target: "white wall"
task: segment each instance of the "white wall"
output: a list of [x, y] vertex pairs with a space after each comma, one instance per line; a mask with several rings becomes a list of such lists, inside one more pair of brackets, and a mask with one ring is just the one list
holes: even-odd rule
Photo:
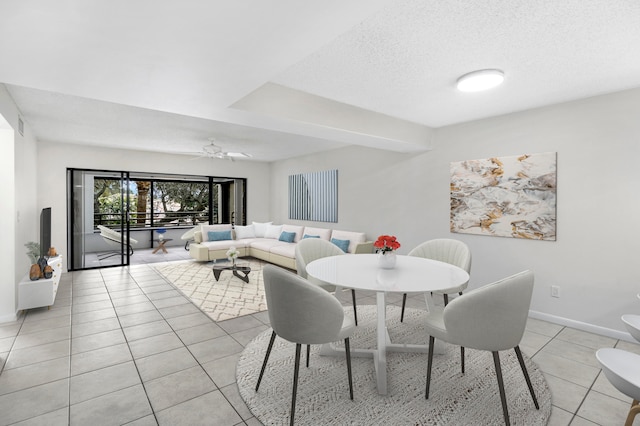
[[30, 263], [24, 244], [29, 241], [38, 241], [38, 226], [36, 202], [36, 185], [37, 169], [35, 140], [29, 129], [28, 122], [24, 126], [24, 136], [18, 132], [18, 109], [4, 86], [0, 83], [0, 122], [0, 148], [2, 152], [0, 159], [0, 196], [3, 218], [0, 222], [0, 233], [2, 240], [0, 247], [0, 270], [2, 274], [0, 281], [0, 323], [15, 320], [17, 304], [17, 283], [28, 272]]
[[263, 221], [269, 218], [269, 175], [270, 165], [266, 163], [207, 159], [191, 160], [189, 156], [99, 148], [69, 144], [38, 142], [38, 166], [39, 170], [38, 191], [38, 207], [52, 207], [52, 244], [67, 260], [67, 238], [66, 233], [67, 195], [66, 172], [68, 168], [159, 173], [166, 174], [185, 174], [247, 178], [247, 221]]
[[[287, 219], [287, 178], [290, 174], [338, 168], [339, 172], [339, 222], [335, 224], [297, 222], [304, 224], [363, 231], [372, 239], [383, 233], [395, 234], [402, 244], [401, 253], [405, 253], [424, 240], [441, 237], [456, 238], [466, 242], [472, 249], [473, 259], [470, 288], [474, 288], [527, 268], [536, 272], [536, 283], [532, 303], [532, 315], [586, 330], [626, 338], [620, 316], [625, 313], [640, 312], [640, 273], [636, 266], [640, 252], [640, 229], [637, 223], [640, 204], [640, 176], [638, 164], [640, 157], [640, 89], [619, 93], [437, 129], [432, 151], [411, 155], [354, 147], [279, 162], [272, 165], [271, 190], [273, 197], [271, 216], [276, 222], [292, 222]], [[558, 153], [558, 177], [557, 242], [548, 242], [449, 233], [449, 166], [451, 161], [551, 151]], [[550, 285], [561, 286], [561, 298], [550, 298]]]

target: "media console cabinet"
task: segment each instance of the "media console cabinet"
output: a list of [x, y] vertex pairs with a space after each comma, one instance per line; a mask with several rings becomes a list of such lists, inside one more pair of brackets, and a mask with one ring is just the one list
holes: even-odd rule
[[62, 272], [62, 255], [48, 258], [48, 264], [52, 267], [53, 271], [52, 277], [48, 279], [42, 278], [32, 281], [27, 273], [19, 283], [18, 296], [18, 310], [23, 310], [47, 306], [49, 307], [54, 304], [57, 291]]

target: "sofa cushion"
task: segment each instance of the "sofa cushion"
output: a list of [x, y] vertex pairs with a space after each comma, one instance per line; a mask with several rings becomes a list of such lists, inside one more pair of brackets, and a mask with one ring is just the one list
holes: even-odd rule
[[269, 225], [265, 233], [264, 238], [271, 239], [279, 239], [280, 235], [282, 231], [282, 225]]
[[236, 240], [221, 240], [219, 241], [210, 241], [199, 243], [203, 246], [207, 247], [208, 250], [226, 250], [233, 246], [237, 248], [245, 248], [248, 240], [234, 241]]
[[305, 229], [303, 226], [293, 225], [283, 224], [282, 229], [283, 232], [290, 232], [295, 234], [295, 238], [294, 238], [293, 242], [298, 242], [302, 239], [304, 230]]
[[319, 236], [320, 238], [324, 240], [329, 241], [331, 237], [331, 231], [332, 230], [323, 228], [305, 227], [303, 235], [315, 236]]
[[278, 240], [286, 242], [293, 243], [296, 237], [296, 235], [294, 232], [290, 232], [282, 231]]
[[262, 238], [266, 237], [265, 236], [266, 231], [269, 226], [272, 225], [272, 222], [261, 223], [257, 222], [253, 222], [255, 237]]
[[229, 231], [233, 230], [231, 224], [217, 224], [215, 225], [201, 225], [201, 229], [202, 241], [204, 242], [209, 241], [209, 237], [208, 233], [211, 231], [217, 232], [222, 231]]
[[270, 249], [270, 253], [294, 259], [295, 257], [295, 250], [296, 244], [294, 243], [289, 243], [291, 244], [286, 244], [274, 246]]
[[287, 245], [291, 244], [292, 245], [296, 245], [293, 243], [288, 243], [274, 239], [262, 238], [260, 239], [256, 239], [250, 242], [250, 247], [253, 249], [260, 250], [269, 253], [273, 247]]
[[254, 238], [256, 237], [255, 232], [255, 228], [253, 224], [252, 225], [242, 226], [235, 226], [235, 235], [236, 239], [241, 239]]
[[345, 252], [352, 253], [355, 251], [355, 247], [357, 243], [361, 243], [366, 241], [366, 237], [365, 233], [346, 231], [333, 230], [331, 234], [331, 239], [342, 240], [350, 240], [348, 251]]

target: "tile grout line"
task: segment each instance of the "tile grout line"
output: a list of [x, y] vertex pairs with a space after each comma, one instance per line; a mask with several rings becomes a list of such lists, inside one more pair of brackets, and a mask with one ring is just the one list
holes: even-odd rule
[[[150, 399], [143, 379], [140, 373], [139, 368], [130, 346], [129, 341], [120, 320], [120, 316], [113, 302], [113, 299], [111, 293], [107, 284], [105, 275], [100, 271], [103, 282], [113, 308], [122, 334], [128, 349], [129, 353], [139, 379], [150, 409], [156, 423], [159, 424], [157, 416]], [[142, 291], [138, 282], [131, 274], [129, 269], [127, 269], [127, 275], [133, 279], [137, 287]], [[139, 420], [147, 416], [146, 415], [136, 419], [134, 419], [126, 423], [128, 423]], [[143, 292], [144, 296], [150, 301], [145, 293]], [[71, 424], [71, 417], [69, 417], [69, 421]], [[130, 387], [136, 386], [134, 385]]]

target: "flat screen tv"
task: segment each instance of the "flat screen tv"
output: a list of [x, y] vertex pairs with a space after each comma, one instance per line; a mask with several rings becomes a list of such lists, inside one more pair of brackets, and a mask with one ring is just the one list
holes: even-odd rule
[[48, 256], [49, 249], [51, 246], [51, 207], [46, 207], [48, 208], [43, 208], [40, 217], [40, 254], [42, 258]]

